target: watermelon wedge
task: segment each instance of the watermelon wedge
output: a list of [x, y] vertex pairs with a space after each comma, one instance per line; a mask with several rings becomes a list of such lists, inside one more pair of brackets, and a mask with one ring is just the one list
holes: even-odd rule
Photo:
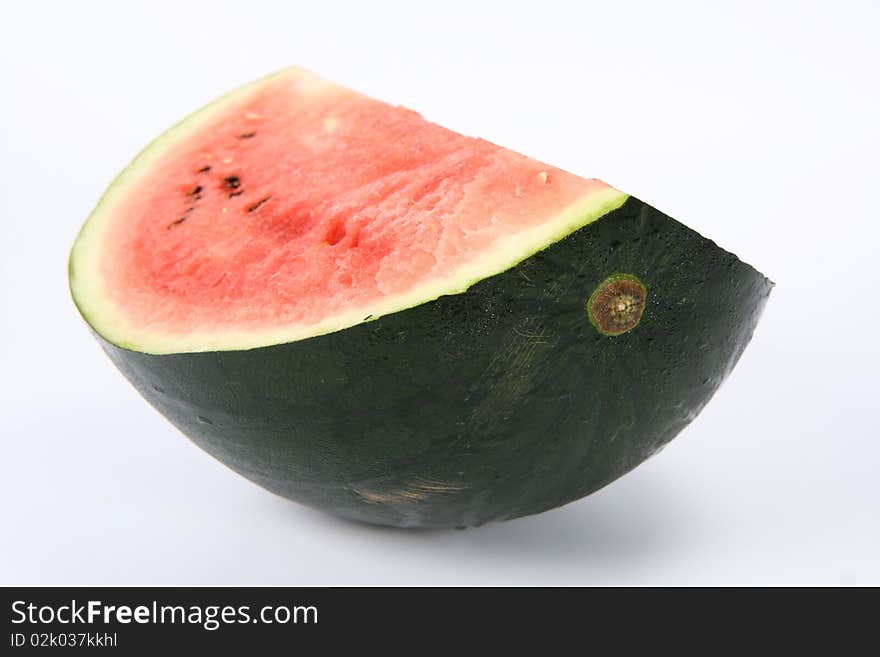
[[238, 89], [189, 117], [150, 144], [110, 186], [76, 239], [70, 258], [70, 286], [75, 303], [110, 357], [146, 399], [195, 442], [236, 471], [280, 495], [353, 519], [400, 526], [468, 526], [542, 511], [586, 495], [630, 470], [669, 441], [703, 408], [749, 341], [772, 284], [757, 271], [662, 213], [596, 179], [585, 179], [495, 145], [447, 130], [408, 110], [371, 99], [294, 67]]

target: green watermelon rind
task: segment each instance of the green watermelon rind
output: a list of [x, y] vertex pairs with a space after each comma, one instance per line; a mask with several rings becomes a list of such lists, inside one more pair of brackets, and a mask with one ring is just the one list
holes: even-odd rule
[[[125, 349], [100, 339], [105, 352], [145, 398], [188, 437], [233, 470], [277, 495], [354, 520], [401, 527], [466, 527], [533, 514], [571, 502], [600, 489], [658, 452], [695, 418], [729, 374], [751, 338], [772, 287], [770, 281], [735, 256], [643, 202], [631, 197], [619, 208], [499, 274], [480, 281], [461, 294], [451, 295], [342, 330], [299, 341], [246, 350], [153, 355]], [[651, 292], [638, 326], [617, 337], [603, 336], [589, 320], [585, 305], [593, 290], [615, 272], [636, 275]]]

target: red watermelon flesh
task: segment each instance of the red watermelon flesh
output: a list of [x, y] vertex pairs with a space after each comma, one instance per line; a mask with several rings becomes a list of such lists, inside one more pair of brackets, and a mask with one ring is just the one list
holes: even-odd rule
[[599, 180], [582, 178], [480, 139], [464, 136], [429, 122], [411, 110], [377, 101], [294, 68], [254, 83], [207, 107], [155, 142], [113, 186], [88, 223], [79, 241], [94, 242], [93, 257], [83, 259], [74, 281], [84, 312], [110, 339], [156, 353], [252, 347], [320, 334], [463, 289], [480, 278], [497, 273], [625, 201], [625, 196]]

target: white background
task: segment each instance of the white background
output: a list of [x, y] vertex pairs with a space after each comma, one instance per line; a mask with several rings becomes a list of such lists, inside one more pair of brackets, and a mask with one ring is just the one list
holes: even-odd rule
[[[880, 140], [880, 6], [875, 2], [525, 2], [483, 3], [153, 2], [34, 2], [5, 4], [0, 29], [2, 268], [0, 406], [0, 583], [290, 584], [880, 584], [880, 475], [878, 295]], [[592, 497], [538, 516], [459, 532], [387, 530], [346, 523], [280, 499], [231, 473], [187, 441], [142, 400], [105, 358], [75, 311], [66, 288], [66, 258], [76, 232], [109, 180], [146, 142], [176, 120], [227, 89], [294, 62], [381, 99], [408, 105], [452, 129], [483, 137], [633, 193], [693, 227], [762, 270], [778, 283], [761, 324], [740, 365], [699, 418], [665, 452]]]

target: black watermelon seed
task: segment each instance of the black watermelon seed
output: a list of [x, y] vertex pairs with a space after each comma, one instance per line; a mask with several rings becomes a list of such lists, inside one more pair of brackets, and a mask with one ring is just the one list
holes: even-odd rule
[[255, 203], [249, 206], [247, 210], [249, 213], [255, 211], [265, 203], [271, 199], [271, 195], [263, 198]]

